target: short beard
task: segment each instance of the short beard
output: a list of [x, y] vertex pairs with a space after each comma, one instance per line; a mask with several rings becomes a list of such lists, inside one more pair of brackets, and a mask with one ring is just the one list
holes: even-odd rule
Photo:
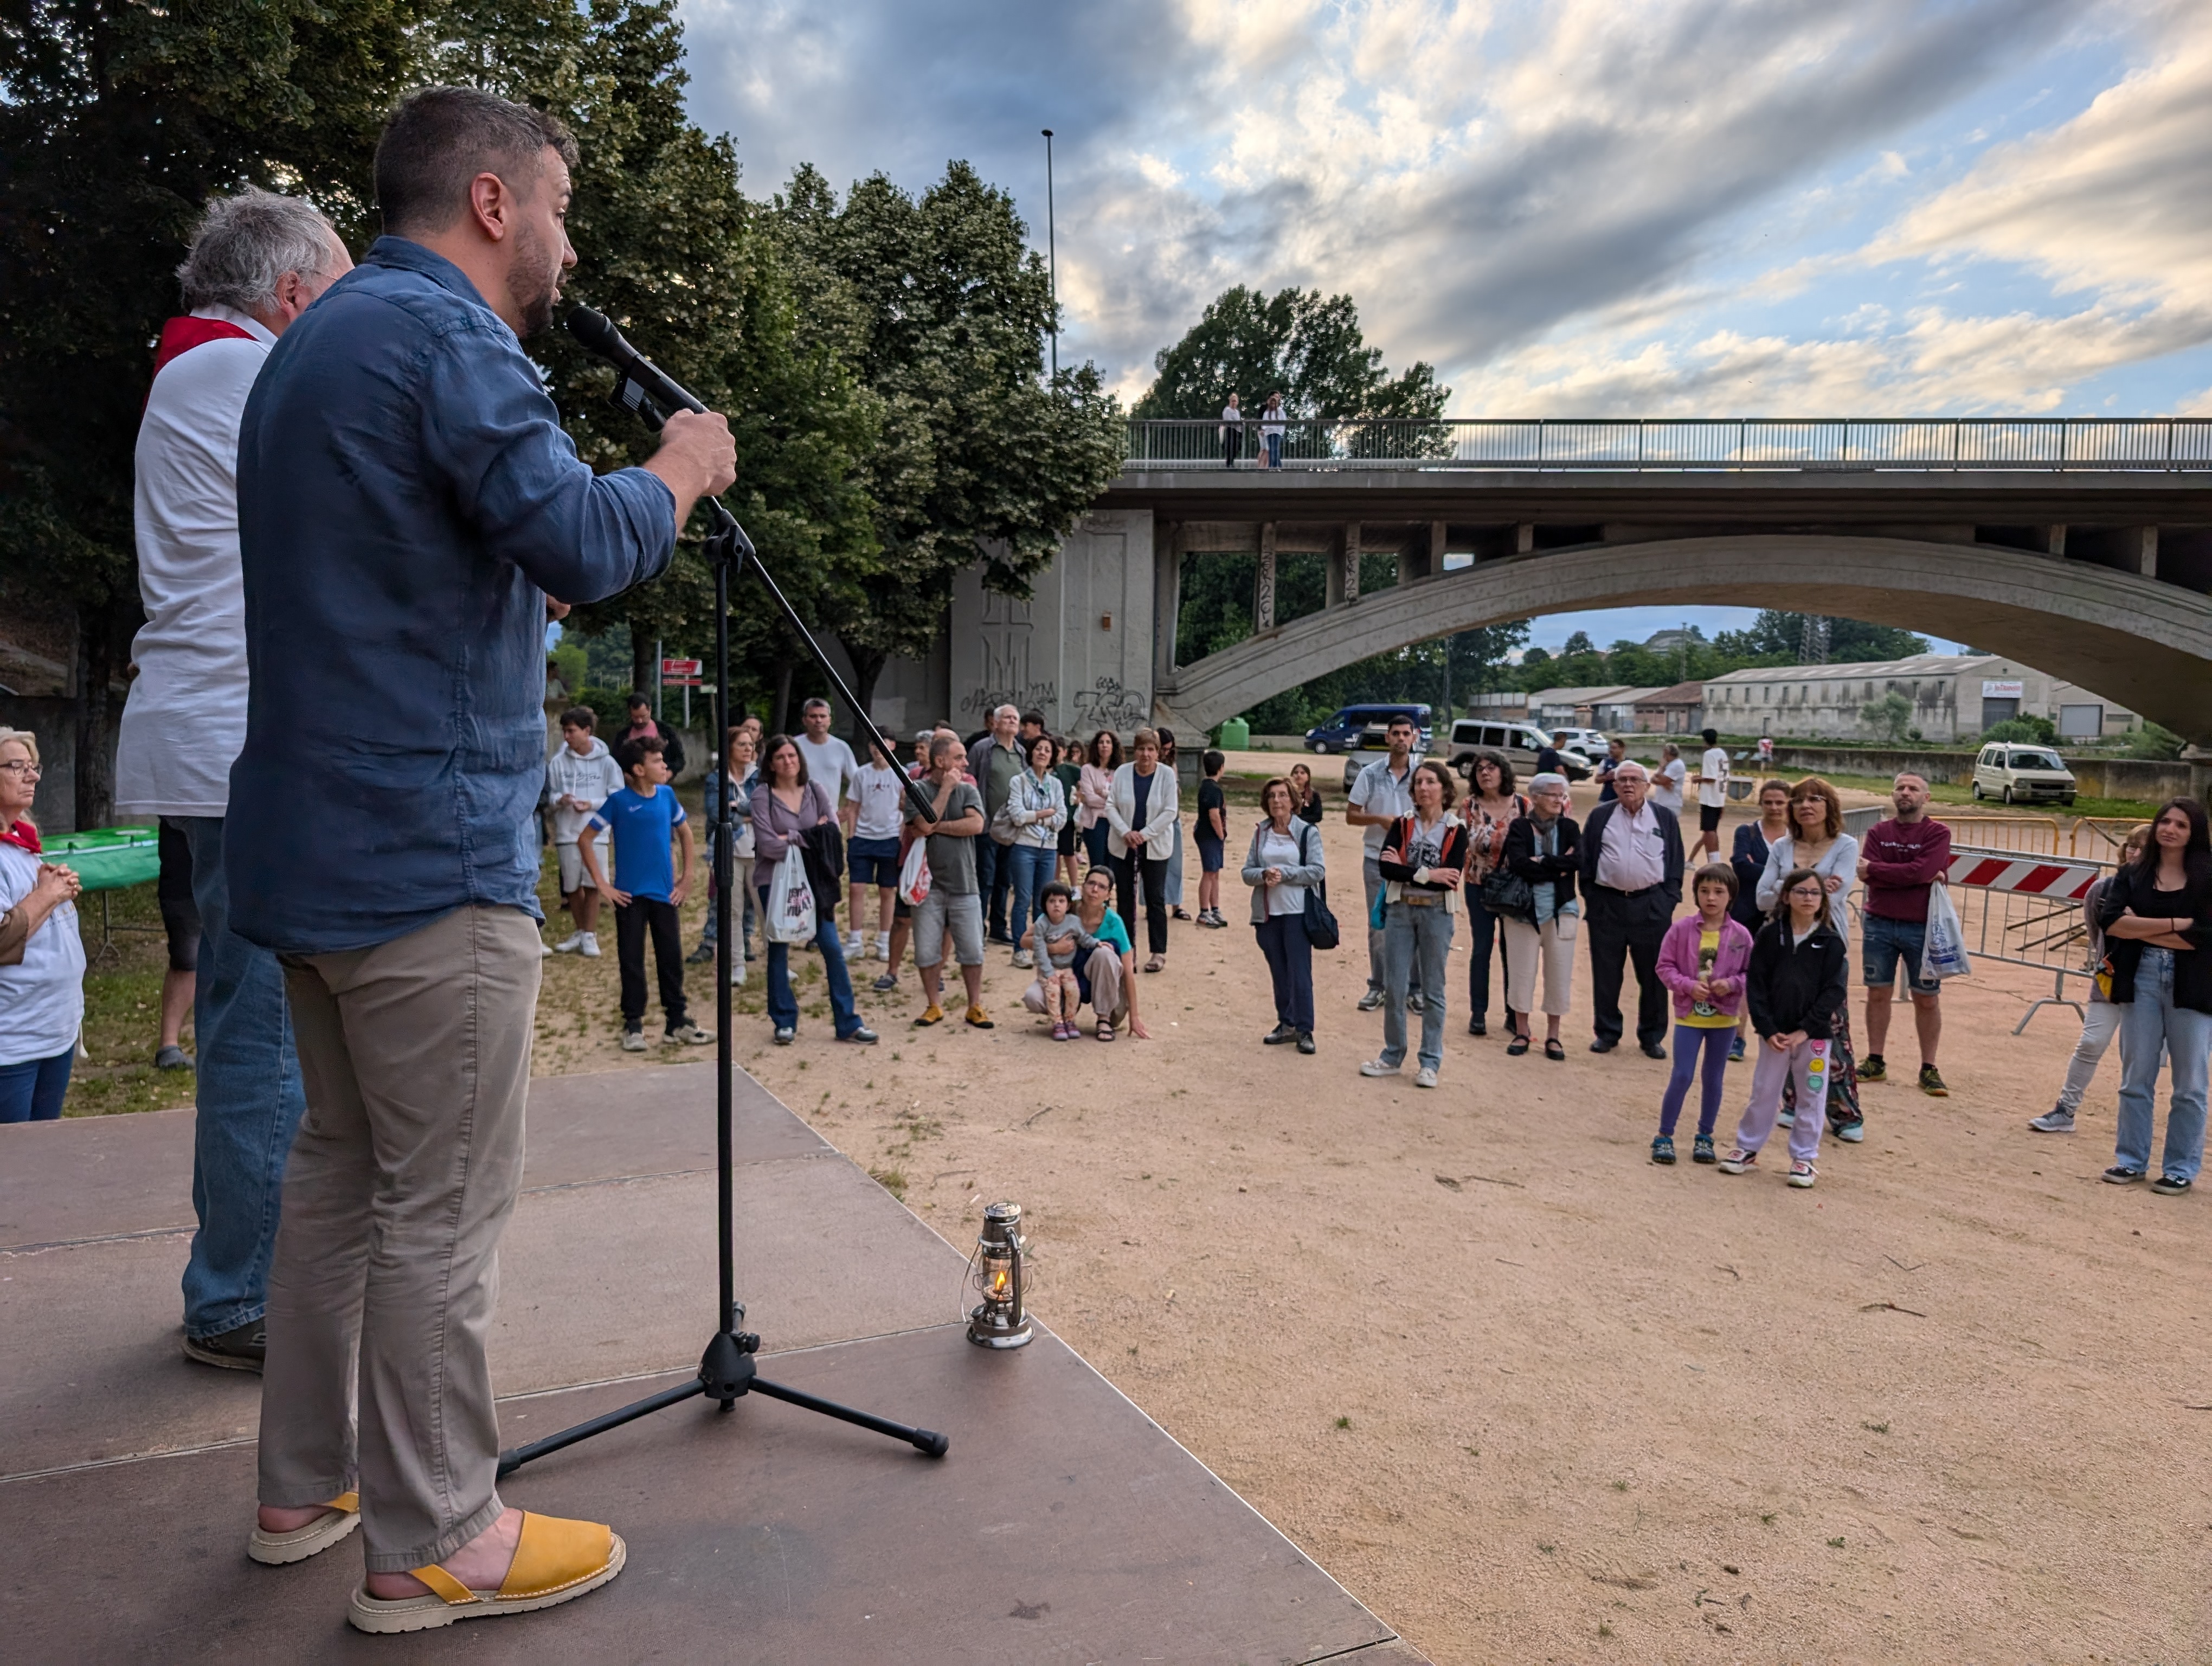
[[549, 260], [546, 245], [527, 222], [517, 224], [515, 257], [507, 278], [508, 296], [522, 324], [519, 335], [526, 339], [550, 328], [558, 293], [560, 273], [558, 264]]

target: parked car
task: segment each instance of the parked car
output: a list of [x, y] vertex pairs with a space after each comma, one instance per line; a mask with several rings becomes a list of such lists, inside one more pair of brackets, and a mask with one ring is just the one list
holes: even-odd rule
[[1553, 747], [1564, 751], [1571, 749], [1594, 764], [1607, 755], [1607, 738], [1602, 732], [1593, 728], [1566, 727], [1552, 729], [1551, 733]]
[[1385, 725], [1392, 717], [1403, 714], [1412, 717], [1420, 731], [1419, 745], [1424, 751], [1430, 746], [1432, 709], [1428, 704], [1403, 702], [1353, 705], [1342, 708], [1328, 721], [1307, 732], [1304, 740], [1308, 749], [1323, 755], [1352, 751], [1360, 745], [1363, 734], [1369, 727]]
[[1577, 751], [1559, 746], [1557, 735], [1534, 725], [1469, 719], [1455, 721], [1452, 727], [1447, 761], [1455, 772], [1469, 779], [1470, 761], [1476, 750], [1498, 751], [1511, 763], [1518, 781], [1524, 782], [1536, 771], [1539, 749], [1549, 744], [1560, 751], [1563, 772], [1571, 782], [1585, 779], [1593, 772], [1590, 762]]
[[[1368, 765], [1388, 756], [1387, 722], [1369, 725], [1346, 753], [1343, 779], [1344, 790], [1348, 793], [1360, 772]], [[1427, 755], [1429, 732], [1424, 728], [1419, 732], [1410, 760], [1417, 764]]]
[[2057, 802], [2069, 806], [2075, 801], [2077, 781], [2057, 752], [2044, 745], [1991, 743], [1983, 747], [1973, 767], [1972, 797], [1978, 800], [1992, 795], [2006, 804]]

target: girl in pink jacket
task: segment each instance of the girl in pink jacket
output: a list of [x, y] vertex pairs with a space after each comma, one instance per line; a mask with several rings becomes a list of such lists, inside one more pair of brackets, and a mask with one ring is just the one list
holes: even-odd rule
[[1650, 1146], [1653, 1163], [1671, 1165], [1676, 1161], [1674, 1133], [1701, 1053], [1704, 1059], [1699, 1123], [1693, 1146], [1693, 1162], [1715, 1163], [1713, 1133], [1721, 1104], [1723, 1073], [1744, 995], [1745, 980], [1753, 942], [1751, 933], [1729, 914], [1739, 888], [1735, 873], [1727, 864], [1713, 863], [1697, 870], [1692, 892], [1698, 913], [1675, 921], [1662, 943], [1657, 966], [1659, 977], [1673, 994], [1675, 1018], [1671, 1076], [1662, 1102], [1660, 1131]]

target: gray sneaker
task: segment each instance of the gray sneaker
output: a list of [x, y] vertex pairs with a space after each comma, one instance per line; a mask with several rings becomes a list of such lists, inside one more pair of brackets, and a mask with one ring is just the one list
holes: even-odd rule
[[2075, 1114], [2061, 1104], [2054, 1106], [2052, 1110], [2030, 1121], [2027, 1126], [2033, 1131], [2043, 1133], [2071, 1133], [2075, 1131]]
[[887, 971], [872, 981], [871, 987], [875, 992], [886, 993], [897, 989], [898, 982], [896, 974]]
[[215, 1335], [198, 1339], [185, 1335], [182, 1352], [191, 1360], [215, 1367], [261, 1373], [265, 1358], [265, 1320], [257, 1319]]
[[1364, 1012], [1379, 1009], [1384, 1004], [1385, 995], [1382, 990], [1370, 988], [1358, 1001], [1357, 1010]]

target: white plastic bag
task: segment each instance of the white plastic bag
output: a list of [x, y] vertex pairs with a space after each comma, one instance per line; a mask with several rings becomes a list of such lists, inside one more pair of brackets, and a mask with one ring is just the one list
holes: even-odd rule
[[910, 907], [918, 906], [928, 895], [931, 884], [931, 873], [927, 862], [927, 837], [915, 837], [902, 866], [896, 890], [897, 899]]
[[1923, 970], [1927, 976], [1940, 980], [1971, 974], [1972, 965], [1964, 941], [1961, 924], [1944, 885], [1939, 882], [1930, 887], [1923, 957]]
[[777, 866], [770, 885], [768, 913], [763, 927], [769, 940], [789, 945], [812, 942], [817, 932], [816, 903], [805, 872], [800, 850], [795, 842], [787, 848], [786, 856]]

